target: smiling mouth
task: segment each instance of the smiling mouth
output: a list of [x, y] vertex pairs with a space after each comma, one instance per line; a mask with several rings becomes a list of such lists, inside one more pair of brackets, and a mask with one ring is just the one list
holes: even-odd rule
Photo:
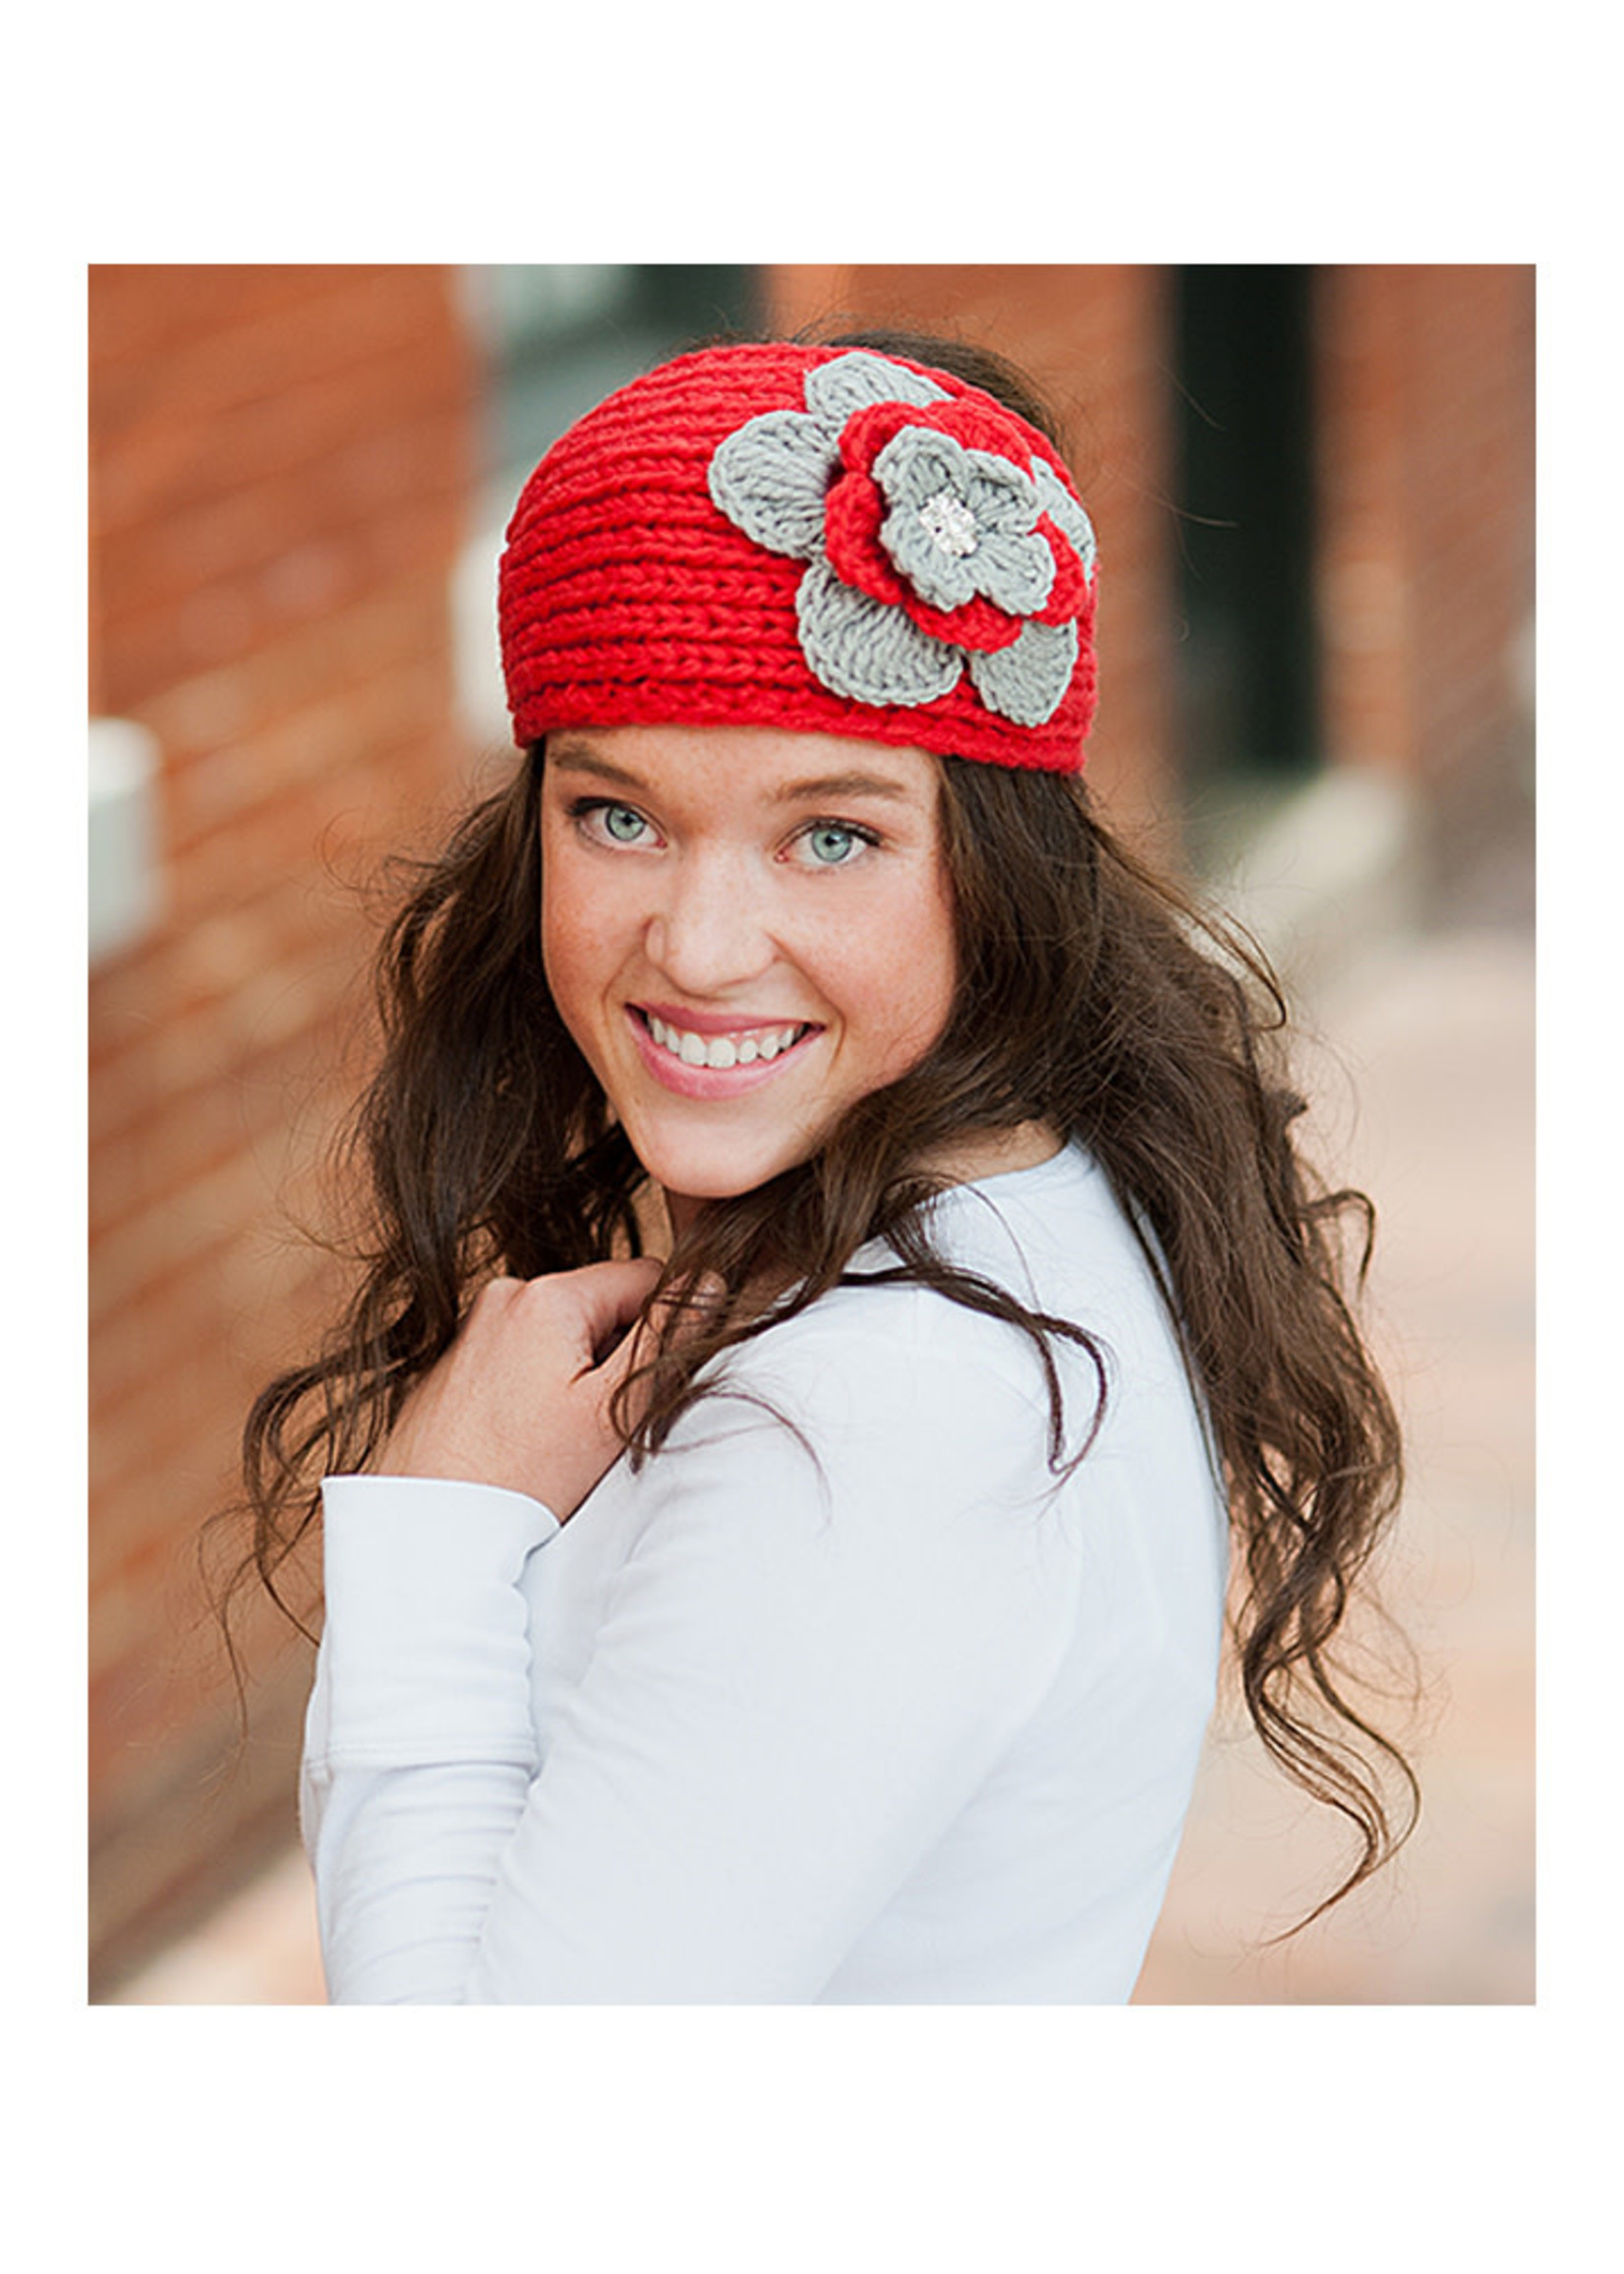
[[822, 1030], [812, 1022], [790, 1021], [740, 1026], [725, 1032], [704, 1034], [674, 1023], [635, 1004], [630, 1010], [657, 1046], [673, 1060], [690, 1069], [725, 1070], [772, 1062], [795, 1048], [807, 1036]]

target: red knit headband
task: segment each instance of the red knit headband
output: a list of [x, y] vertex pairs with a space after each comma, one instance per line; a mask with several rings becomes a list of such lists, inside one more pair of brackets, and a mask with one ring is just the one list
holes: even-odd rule
[[989, 395], [945, 373], [869, 351], [772, 343], [705, 349], [663, 366], [609, 396], [564, 434], [527, 482], [509, 526], [498, 585], [502, 656], [516, 741], [526, 747], [552, 729], [637, 724], [740, 724], [847, 734], [1015, 767], [1076, 772], [1096, 700], [1094, 535], [1063, 462], [1047, 438]]

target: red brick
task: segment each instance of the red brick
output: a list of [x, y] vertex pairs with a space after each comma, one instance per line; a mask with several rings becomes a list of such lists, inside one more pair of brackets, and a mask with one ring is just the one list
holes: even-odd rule
[[[99, 1413], [94, 1417], [96, 1473], [91, 1491], [92, 1569], [97, 1576], [153, 1538], [190, 1541], [205, 1518], [238, 1498], [241, 1434], [256, 1396], [283, 1369], [308, 1357], [321, 1339], [349, 1283], [328, 1256], [309, 1253], [272, 1254], [269, 1232], [263, 1240], [242, 1244], [243, 1274], [254, 1269], [253, 1305], [242, 1301], [230, 1270], [216, 1270], [205, 1293], [214, 1317], [213, 1340], [227, 1349], [230, 1368], [215, 1374], [216, 1393], [206, 1412], [196, 1409], [177, 1418], [168, 1407], [155, 1425], [146, 1425], [126, 1393], [114, 1407], [110, 1435], [102, 1441]], [[182, 1289], [192, 1313], [185, 1321], [163, 1316], [166, 1344], [152, 1372], [155, 1386], [196, 1361], [207, 1338], [195, 1289]]]
[[[242, 654], [230, 668], [202, 671], [189, 666], [130, 710], [158, 735], [168, 765], [176, 766], [228, 740], [294, 715], [387, 668], [425, 654], [437, 659], [446, 678], [443, 701], [449, 701], [449, 624], [445, 574], [452, 549], [447, 535], [439, 556], [422, 564], [387, 554], [368, 589], [348, 606], [285, 627]], [[430, 731], [442, 713], [426, 716], [423, 729]]]
[[91, 1251], [89, 1277], [89, 1313], [92, 1325], [124, 1304], [138, 1299], [147, 1287], [156, 1287], [177, 1268], [195, 1265], [208, 1256], [265, 1208], [269, 1197], [265, 1173], [253, 1159], [238, 1153], [159, 1206], [148, 1207], [97, 1241]]
[[[92, 286], [89, 331], [93, 374], [92, 410], [97, 425], [126, 424], [135, 407], [185, 424], [338, 371], [359, 372], [372, 360], [407, 348], [456, 369], [468, 356], [457, 329], [451, 281], [443, 269], [406, 266], [316, 267], [281, 271], [155, 265], [128, 272], [112, 297]], [[122, 366], [128, 366], [133, 400], [97, 391], [119, 383]], [[359, 384], [358, 406], [373, 389]]]
[[457, 491], [459, 467], [436, 464], [434, 443], [443, 425], [443, 412], [435, 409], [407, 424], [377, 429], [321, 451], [309, 450], [257, 480], [234, 473], [228, 484], [207, 483], [200, 472], [196, 496], [161, 500], [137, 519], [99, 531], [104, 605], [115, 623], [128, 593], [138, 592], [148, 605], [178, 601], [203, 584], [261, 575], [291, 551], [322, 540], [331, 549], [368, 544], [375, 515], [405, 512], [439, 527]]
[[[212, 1833], [182, 1788], [219, 1751], [229, 1717], [190, 1654], [201, 1601], [191, 1572], [198, 1527], [236, 1490], [239, 1435], [253, 1395], [325, 1325], [342, 1275], [295, 1227], [328, 1221], [334, 1124], [352, 1102], [374, 925], [350, 878], [452, 790], [464, 756], [452, 705], [448, 586], [464, 531], [474, 467], [473, 360], [449, 272], [435, 268], [198, 268], [103, 267], [90, 274], [91, 664], [96, 705], [149, 725], [160, 740], [159, 816], [165, 913], [152, 934], [91, 973], [91, 1831], [97, 1946], [200, 1872]], [[249, 1670], [263, 1673], [286, 1632], [275, 1617], [248, 1618]], [[143, 1840], [156, 1810], [167, 1827], [158, 1849]]]
[[292, 1144], [310, 1139], [294, 1135], [326, 1123], [332, 1113], [321, 1059], [322, 1024], [314, 1020], [250, 1061], [242, 1061], [220, 1077], [192, 1084], [182, 1095], [158, 1099], [153, 1110], [91, 1148], [89, 1159], [89, 1229], [92, 1242], [115, 1231], [143, 1210], [168, 1204], [185, 1187], [222, 1167], [233, 1154], [248, 1153], [272, 1177]]
[[[220, 903], [190, 925], [168, 928], [143, 955], [101, 974], [91, 990], [89, 1027], [92, 1072], [92, 1141], [125, 1126], [143, 1103], [174, 1097], [203, 1080], [224, 1078], [238, 1061], [262, 1055], [268, 1041], [260, 1020], [260, 997], [282, 963], [298, 974], [319, 973], [323, 1002], [334, 1009], [349, 988], [360, 928], [330, 881], [272, 869], [261, 890], [234, 908]], [[108, 1096], [120, 1098], [124, 1111], [107, 1112]]]
[[[217, 1351], [223, 1346], [247, 1374], [269, 1369], [287, 1332], [286, 1322], [277, 1316], [273, 1349], [261, 1300], [257, 1312], [242, 1313], [236, 1307], [229, 1274], [215, 1267], [201, 1287], [195, 1275], [176, 1275], [165, 1288], [104, 1323], [97, 1331], [89, 1370], [91, 1420], [174, 1377], [192, 1362], [201, 1346]], [[299, 1259], [306, 1273], [329, 1280], [334, 1276], [327, 1259], [313, 1253]], [[267, 1270], [262, 1299], [290, 1300], [285, 1270], [276, 1283]]]
[[[1504, 730], [1509, 709], [1507, 652], [1532, 605], [1532, 270], [1418, 266], [1328, 268], [1318, 276], [1325, 702], [1329, 746], [1343, 759], [1384, 762], [1438, 778], [1468, 769]], [[1349, 603], [1362, 589], [1388, 596], [1378, 613]]]
[[[104, 449], [97, 460], [94, 496], [97, 528], [104, 537], [231, 492], [251, 490], [357, 446], [354, 373], [321, 370], [306, 379], [180, 423], [163, 415], [164, 402], [97, 406], [108, 416]], [[378, 359], [373, 370], [376, 433], [415, 429], [425, 434], [456, 408], [461, 377], [451, 360], [422, 353], [420, 342], [410, 342]]]
[[415, 661], [388, 663], [366, 679], [348, 684], [332, 701], [297, 711], [173, 770], [169, 816], [170, 845], [181, 853], [218, 828], [285, 797], [289, 787], [310, 783], [319, 790], [323, 776], [342, 768], [357, 752], [392, 747], [421, 733], [421, 722], [444, 706], [446, 688], [442, 661], [432, 654]]
[[88, 267], [89, 324], [93, 355], [105, 361], [129, 356], [146, 366], [161, 354], [170, 358], [188, 338], [217, 334], [223, 327], [270, 314], [282, 316], [341, 288], [346, 277], [357, 273], [326, 265], [99, 263]]
[[[135, 717], [173, 684], [224, 666], [252, 662], [269, 647], [306, 628], [328, 641], [348, 609], [369, 599], [377, 586], [416, 569], [433, 567], [443, 573], [453, 549], [447, 518], [432, 497], [378, 505], [377, 523], [369, 529], [311, 530], [308, 543], [283, 535], [263, 546], [246, 500], [239, 521], [247, 558], [212, 569], [170, 561], [164, 583], [130, 583], [117, 592], [103, 584], [99, 621], [104, 708]], [[435, 648], [443, 654], [447, 638], [443, 591]], [[284, 681], [283, 702], [296, 683]]]

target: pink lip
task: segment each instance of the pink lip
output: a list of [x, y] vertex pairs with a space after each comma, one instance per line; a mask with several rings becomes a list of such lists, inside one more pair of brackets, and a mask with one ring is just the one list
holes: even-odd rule
[[808, 1023], [796, 1017], [743, 1016], [701, 1012], [659, 1002], [639, 1002], [634, 1008], [678, 1028], [710, 1036], [750, 1032]]
[[710, 1101], [733, 1098], [768, 1081], [800, 1056], [823, 1029], [813, 1026], [788, 1050], [772, 1059], [730, 1069], [688, 1066], [655, 1041], [637, 1009], [647, 1010], [671, 1024], [685, 1026], [689, 1031], [711, 1033], [743, 1032], [774, 1021], [740, 1021], [672, 1011], [657, 1005], [626, 1006], [626, 1017], [642, 1061], [655, 1079], [673, 1093], [693, 1100]]

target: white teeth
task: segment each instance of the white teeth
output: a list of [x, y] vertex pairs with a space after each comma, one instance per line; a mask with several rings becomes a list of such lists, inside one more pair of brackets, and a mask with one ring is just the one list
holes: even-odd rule
[[671, 1025], [652, 1013], [646, 1015], [650, 1031], [660, 1045], [686, 1065], [724, 1070], [762, 1061], [770, 1061], [790, 1048], [806, 1030], [805, 1025], [793, 1024], [775, 1029], [765, 1028], [742, 1034], [706, 1037]]

